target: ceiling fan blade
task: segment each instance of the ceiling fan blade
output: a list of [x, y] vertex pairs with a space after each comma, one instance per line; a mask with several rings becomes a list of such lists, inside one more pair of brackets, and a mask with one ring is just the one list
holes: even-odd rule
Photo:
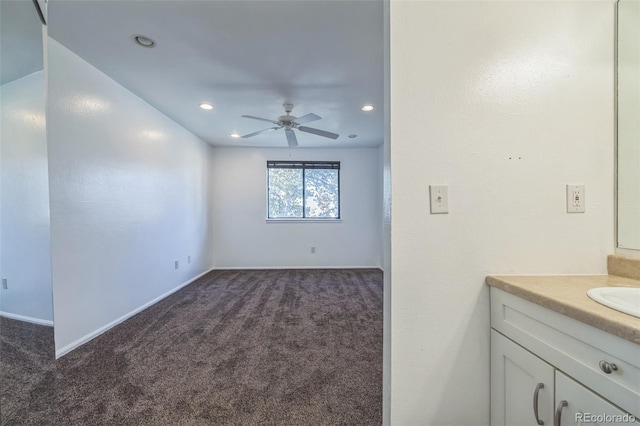
[[333, 139], [337, 139], [340, 135], [331, 132], [325, 131], [318, 129], [302, 126], [299, 126], [298, 129], [299, 131], [310, 133], [329, 138]]
[[298, 118], [294, 121], [294, 123], [299, 125], [300, 124], [308, 123], [314, 121], [320, 120], [322, 117], [312, 113], [310, 113]]
[[297, 138], [293, 130], [285, 130], [286, 135], [288, 144], [291, 148], [292, 147], [298, 146], [298, 143]]
[[271, 127], [273, 128], [269, 128], [261, 130], [245, 135], [241, 136], [243, 138], [247, 138], [252, 137], [265, 132], [275, 130], [277, 130], [281, 127]]
[[251, 119], [263, 121], [268, 122], [274, 124], [280, 124], [276, 121], [274, 121], [270, 119], [267, 119], [249, 115], [242, 115], [242, 117]]

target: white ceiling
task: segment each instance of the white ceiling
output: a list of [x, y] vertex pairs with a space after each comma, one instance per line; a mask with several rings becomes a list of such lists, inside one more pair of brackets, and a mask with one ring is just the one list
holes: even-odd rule
[[[282, 103], [289, 102], [295, 105], [293, 116], [315, 113], [323, 118], [307, 126], [341, 134], [337, 141], [296, 131], [300, 147], [365, 147], [381, 145], [383, 140], [383, 0], [216, 1], [96, 1], [61, 0], [49, 2], [49, 35], [207, 142], [216, 146], [254, 146], [287, 147], [283, 130], [265, 133], [248, 139], [235, 139], [228, 136], [235, 131], [242, 135], [270, 127], [269, 123], [242, 118], [242, 114], [273, 119], [284, 114]], [[131, 41], [134, 34], [141, 34], [156, 40], [156, 48], [143, 48]], [[201, 101], [215, 105], [212, 112], [198, 108]], [[365, 104], [375, 105], [374, 112], [363, 112], [360, 108]], [[348, 134], [357, 134], [358, 138], [348, 138]]]
[[0, 0], [0, 84], [4, 84], [43, 69], [42, 25], [32, 0]]

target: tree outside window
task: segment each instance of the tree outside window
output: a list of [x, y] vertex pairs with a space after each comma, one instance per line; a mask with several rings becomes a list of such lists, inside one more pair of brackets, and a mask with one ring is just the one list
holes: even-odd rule
[[267, 164], [268, 180], [268, 219], [340, 219], [340, 199], [339, 182], [340, 162], [300, 162], [270, 161]]

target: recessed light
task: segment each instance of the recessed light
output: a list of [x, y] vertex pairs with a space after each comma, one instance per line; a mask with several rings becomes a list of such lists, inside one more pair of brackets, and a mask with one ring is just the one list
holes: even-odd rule
[[132, 38], [137, 44], [143, 47], [150, 48], [154, 47], [155, 45], [155, 41], [145, 36], [141, 35], [133, 35]]
[[230, 136], [233, 138], [238, 138], [241, 136], [238, 133], [234, 132], [235, 133], [231, 133]]
[[371, 105], [364, 105], [362, 108], [362, 110], [368, 112], [373, 110], [375, 108]]
[[357, 137], [357, 135], [355, 134], [352, 134], [348, 135], [348, 138], [352, 138], [352, 139]]
[[207, 110], [212, 110], [213, 108], [214, 107], [210, 104], [206, 103], [201, 103], [200, 106], [202, 109]]

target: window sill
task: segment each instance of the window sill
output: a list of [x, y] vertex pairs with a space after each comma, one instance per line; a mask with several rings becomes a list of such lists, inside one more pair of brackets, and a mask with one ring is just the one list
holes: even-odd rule
[[305, 219], [295, 218], [289, 219], [281, 218], [283, 219], [266, 219], [266, 223], [341, 223], [343, 219]]

